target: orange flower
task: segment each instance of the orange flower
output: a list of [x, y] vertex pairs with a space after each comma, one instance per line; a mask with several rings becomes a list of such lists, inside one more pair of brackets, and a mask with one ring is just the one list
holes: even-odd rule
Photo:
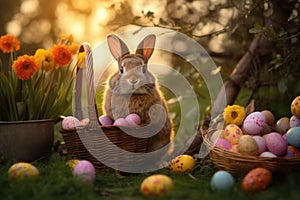
[[66, 65], [70, 62], [71, 58], [71, 56], [72, 56], [70, 51], [66, 45], [55, 45], [52, 50], [52, 54], [55, 62], [56, 63], [59, 65], [65, 66]]
[[73, 43], [72, 44], [68, 46], [69, 50], [70, 50], [71, 54], [76, 54], [78, 50], [79, 46], [77, 45], [79, 44]]
[[14, 36], [7, 34], [0, 37], [0, 49], [5, 53], [9, 53], [14, 51], [15, 50], [19, 50], [20, 48], [20, 44], [18, 39]]
[[32, 56], [25, 55], [18, 57], [18, 59], [14, 61], [12, 67], [15, 73], [18, 77], [18, 78], [22, 80], [26, 80], [30, 78], [38, 69], [38, 66], [36, 62], [34, 57]]

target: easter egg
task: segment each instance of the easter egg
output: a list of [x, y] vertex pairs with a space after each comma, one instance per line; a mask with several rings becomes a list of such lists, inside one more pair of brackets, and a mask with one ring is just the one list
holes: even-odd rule
[[193, 157], [189, 155], [180, 155], [173, 159], [170, 164], [169, 167], [172, 172], [181, 172], [183, 173], [192, 171], [195, 165], [195, 161]]
[[172, 179], [165, 175], [161, 174], [154, 174], [156, 175], [152, 175], [144, 179], [140, 187], [141, 192], [145, 195], [148, 196], [161, 196], [173, 190], [173, 184]]
[[290, 127], [291, 128], [300, 126], [300, 119], [293, 115], [290, 119], [289, 123]]
[[298, 118], [300, 118], [300, 96], [297, 97], [292, 101], [291, 106], [291, 110], [292, 114], [296, 116]]
[[236, 143], [234, 146], [233, 144], [230, 150], [230, 151], [234, 152], [239, 153], [238, 143], [237, 145]]
[[281, 134], [274, 132], [273, 132], [264, 136], [266, 143], [267, 149], [274, 154], [278, 156], [282, 156], [286, 154], [287, 148], [288, 145], [286, 141], [282, 136]]
[[266, 152], [267, 146], [266, 148], [266, 143], [264, 138], [260, 136], [253, 136], [253, 138], [256, 142], [258, 146], [258, 154], [260, 154], [264, 152], [265, 150]]
[[31, 164], [29, 163], [21, 162], [19, 162], [14, 164], [9, 168], [8, 173], [8, 175], [9, 179], [14, 180], [20, 181], [25, 180], [31, 180], [39, 176], [39, 172], [37, 168]]
[[101, 124], [101, 125], [106, 126], [112, 125], [113, 124], [113, 120], [107, 115], [103, 115], [98, 118], [98, 119]]
[[245, 118], [245, 119], [243, 123], [243, 130], [246, 132], [243, 132], [252, 135], [256, 135], [260, 133], [264, 128], [264, 127], [266, 124], [266, 119], [265, 115], [260, 112], [254, 112], [250, 114]]
[[122, 126], [126, 127], [130, 126], [128, 122], [125, 118], [119, 118], [115, 120], [113, 124], [115, 126]]
[[263, 157], [267, 157], [271, 158], [274, 157], [278, 157], [276, 155], [270, 152], [267, 151], [262, 153], [258, 156]]
[[289, 145], [293, 146], [297, 148], [300, 148], [300, 127], [294, 127], [289, 129], [286, 136], [286, 140], [288, 144]]
[[62, 128], [65, 130], [70, 130], [74, 129], [78, 126], [80, 125], [80, 121], [76, 118], [72, 116], [68, 116], [64, 118], [62, 122]]
[[260, 112], [266, 117], [266, 123], [271, 126], [273, 126], [275, 121], [275, 118], [272, 112], [268, 110], [264, 110]]
[[241, 136], [238, 143], [239, 151], [240, 153], [248, 155], [252, 155], [254, 156], [258, 155], [258, 146], [255, 140], [249, 135], [245, 135]]
[[225, 127], [224, 134], [224, 139], [225, 139], [231, 142], [232, 145], [234, 145], [238, 143], [239, 138], [243, 135], [242, 131], [237, 125], [233, 124], [229, 124]]
[[295, 147], [293, 146], [288, 146], [287, 152], [285, 156], [283, 157], [286, 158], [295, 158], [299, 156], [300, 154], [299, 150]]
[[135, 126], [140, 124], [141, 123], [141, 119], [139, 115], [135, 113], [133, 113], [129, 114], [128, 116], [126, 116], [125, 120], [127, 121], [130, 126]]
[[215, 172], [211, 180], [211, 187], [212, 191], [221, 192], [229, 192], [233, 187], [235, 182], [233, 177], [229, 172], [222, 170]]
[[214, 132], [213, 133], [210, 138], [210, 140], [214, 143], [215, 142], [217, 138], [224, 138], [224, 130], [220, 129]]
[[287, 132], [290, 127], [290, 123], [289, 121], [290, 119], [286, 117], [283, 117], [279, 119], [276, 124], [276, 131], [279, 133], [283, 134]]
[[76, 165], [80, 160], [76, 159], [72, 159], [68, 161], [67, 160], [66, 165], [70, 167], [70, 168], [73, 173], [74, 168]]
[[230, 150], [232, 146], [230, 141], [227, 140], [222, 138], [217, 138], [215, 141], [214, 145], [225, 150]]
[[247, 173], [245, 177], [243, 178], [242, 183], [242, 188], [246, 191], [252, 192], [261, 191], [267, 189], [271, 183], [272, 179], [272, 174], [269, 170], [265, 168], [259, 167], [260, 168], [256, 168]]
[[94, 181], [95, 177], [95, 169], [92, 163], [86, 160], [80, 160], [75, 166], [73, 170], [73, 176], [77, 178], [79, 180], [83, 182], [90, 183], [92, 183]]

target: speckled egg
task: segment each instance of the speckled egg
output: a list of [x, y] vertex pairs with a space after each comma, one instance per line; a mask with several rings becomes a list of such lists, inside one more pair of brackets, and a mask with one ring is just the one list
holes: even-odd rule
[[272, 112], [268, 110], [264, 110], [260, 112], [266, 117], [266, 123], [271, 126], [273, 126], [275, 121], [275, 118]]
[[103, 115], [98, 118], [98, 119], [101, 124], [101, 125], [106, 126], [112, 125], [113, 124], [113, 120], [107, 115]]
[[248, 135], [245, 135], [241, 136], [238, 143], [239, 147], [239, 152], [243, 154], [256, 156], [257, 154], [258, 156], [258, 146], [256, 142], [253, 138], [252, 136]]
[[120, 126], [129, 127], [130, 126], [128, 122], [125, 118], [119, 118], [115, 120], [113, 124], [115, 126]]
[[70, 167], [70, 168], [73, 173], [74, 168], [76, 165], [80, 160], [76, 159], [72, 159], [68, 161], [67, 160], [66, 165]]
[[300, 153], [298, 149], [296, 147], [292, 146], [288, 146], [287, 152], [285, 156], [283, 157], [286, 158], [294, 158], [299, 157]]
[[253, 138], [256, 142], [258, 146], [258, 154], [262, 154], [261, 153], [266, 151], [267, 147], [266, 148], [266, 143], [264, 138], [260, 136], [253, 136]]
[[286, 154], [287, 148], [288, 145], [286, 141], [282, 136], [281, 134], [274, 132], [273, 132], [264, 136], [264, 138], [266, 142], [267, 149], [271, 152], [278, 156], [282, 156]]
[[300, 148], [300, 127], [294, 127], [289, 129], [286, 135], [286, 140], [289, 145], [294, 146], [298, 148]]
[[300, 96], [297, 97], [292, 101], [291, 106], [291, 110], [292, 114], [296, 116], [298, 118], [300, 118]]
[[276, 131], [281, 134], [282, 134], [282, 135], [286, 133], [290, 127], [290, 123], [289, 121], [290, 119], [286, 117], [283, 117], [279, 119], [276, 124]]
[[245, 118], [243, 125], [244, 134], [245, 133], [252, 135], [256, 135], [260, 133], [264, 128], [264, 127], [266, 124], [266, 119], [265, 115], [260, 112], [254, 112], [250, 114]]
[[297, 127], [299, 127], [300, 125], [300, 119], [293, 115], [290, 119], [289, 124], [290, 122], [290, 128]]
[[139, 115], [135, 113], [133, 113], [129, 114], [128, 116], [126, 116], [125, 120], [127, 121], [130, 126], [136, 126], [140, 124], [141, 123], [141, 119]]
[[154, 174], [156, 175], [152, 175], [144, 179], [140, 187], [141, 192], [145, 195], [148, 196], [162, 196], [167, 193], [173, 190], [173, 184], [172, 179], [165, 175], [161, 174]]
[[225, 127], [224, 134], [224, 139], [225, 139], [231, 142], [232, 145], [234, 145], [238, 143], [239, 139], [243, 134], [242, 130], [236, 125], [234, 124], [229, 124]]
[[171, 171], [177, 173], [177, 172], [184, 173], [192, 171], [195, 165], [195, 161], [193, 157], [189, 155], [180, 155], [173, 159], [170, 164], [169, 167]]
[[222, 149], [226, 150], [230, 150], [232, 146], [230, 141], [227, 140], [222, 138], [217, 138], [215, 141], [214, 145]]
[[64, 118], [62, 122], [62, 128], [65, 130], [70, 130], [74, 129], [78, 126], [80, 125], [80, 121], [76, 118], [72, 116], [68, 116]]
[[20, 181], [25, 180], [31, 180], [39, 176], [39, 172], [37, 168], [33, 165], [29, 163], [21, 162], [19, 162], [14, 164], [9, 168], [8, 173], [8, 175], [9, 179], [14, 180]]
[[263, 157], [267, 157], [271, 158], [274, 157], [278, 157], [276, 155], [270, 152], [267, 151], [262, 153], [258, 156]]
[[245, 177], [243, 178], [242, 183], [242, 188], [246, 191], [252, 192], [261, 191], [267, 189], [271, 183], [272, 179], [272, 174], [269, 170], [265, 168], [259, 167], [260, 168], [256, 168], [247, 173]]
[[211, 187], [212, 191], [221, 192], [227, 192], [231, 191], [234, 185], [234, 181], [235, 182], [233, 177], [229, 172], [222, 170], [215, 172], [211, 180]]
[[79, 180], [83, 182], [89, 183], [93, 183], [93, 182], [95, 178], [96, 172], [95, 174], [95, 169], [92, 163], [86, 160], [80, 160], [75, 166], [73, 170], [73, 176], [77, 178]]

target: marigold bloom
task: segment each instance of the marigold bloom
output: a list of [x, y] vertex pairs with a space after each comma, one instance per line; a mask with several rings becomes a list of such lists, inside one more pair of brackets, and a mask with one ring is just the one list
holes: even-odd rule
[[38, 49], [35, 53], [35, 55], [34, 56], [39, 67], [40, 68], [46, 71], [55, 70], [56, 68], [56, 64], [52, 56], [52, 52], [49, 50], [42, 49]]
[[35, 60], [34, 56], [24, 55], [19, 57], [18, 58], [18, 59], [14, 61], [12, 67], [15, 73], [18, 77], [18, 78], [22, 80], [26, 80], [30, 78], [38, 69], [38, 66]]
[[72, 44], [68, 46], [69, 50], [70, 50], [71, 54], [76, 54], [78, 50], [79, 46], [78, 44], [74, 43], [72, 43]]
[[245, 117], [245, 111], [244, 107], [238, 105], [234, 105], [230, 106], [229, 104], [224, 110], [223, 114], [224, 120], [226, 124], [234, 124], [238, 125], [238, 126], [242, 124]]
[[18, 50], [20, 49], [20, 45], [19, 41], [16, 37], [12, 35], [7, 34], [0, 37], [0, 49], [5, 53], [9, 53], [15, 51], [13, 50]]
[[77, 61], [77, 66], [80, 67], [81, 67], [81, 66], [84, 61], [86, 56], [86, 52], [82, 52], [78, 54]]
[[72, 56], [70, 51], [66, 45], [55, 45], [52, 50], [52, 55], [54, 59], [55, 63], [58, 63], [56, 64], [64, 66], [67, 65], [70, 61]]

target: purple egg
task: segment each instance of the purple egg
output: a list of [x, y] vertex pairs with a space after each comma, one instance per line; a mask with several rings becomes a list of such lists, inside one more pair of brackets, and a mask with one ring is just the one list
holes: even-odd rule
[[264, 136], [266, 143], [266, 145], [269, 151], [278, 156], [282, 156], [285, 155], [288, 147], [288, 145], [286, 141], [282, 136], [281, 134], [274, 132], [273, 132]]
[[300, 119], [293, 115], [290, 119], [289, 123], [290, 127], [291, 128], [300, 126]]
[[249, 134], [252, 135], [256, 135], [260, 133], [264, 128], [266, 124], [266, 119], [265, 115], [260, 112], [254, 112], [250, 114], [249, 114], [245, 119], [243, 123], [243, 128], [244, 132]]
[[266, 148], [266, 143], [264, 138], [260, 136], [253, 136], [253, 138], [256, 142], [258, 146], [258, 154], [260, 154], [266, 151], [267, 147]]
[[217, 138], [215, 142], [215, 146], [216, 146], [225, 150], [230, 150], [232, 147], [231, 142], [225, 139], [221, 138]]
[[129, 114], [128, 116], [126, 116], [125, 120], [127, 120], [128, 124], [131, 126], [135, 126], [140, 124], [141, 123], [141, 119], [139, 115], [135, 113], [133, 113]]
[[86, 160], [80, 160], [75, 166], [73, 170], [73, 176], [78, 178], [79, 180], [83, 182], [92, 183], [94, 181], [96, 173], [95, 174], [95, 169], [92, 163]]
[[100, 123], [104, 126], [112, 125], [113, 124], [113, 120], [107, 115], [103, 115], [99, 117], [99, 119]]
[[122, 126], [126, 127], [130, 126], [128, 122], [125, 118], [118, 118], [118, 120], [117, 118], [113, 124], [115, 126]]

